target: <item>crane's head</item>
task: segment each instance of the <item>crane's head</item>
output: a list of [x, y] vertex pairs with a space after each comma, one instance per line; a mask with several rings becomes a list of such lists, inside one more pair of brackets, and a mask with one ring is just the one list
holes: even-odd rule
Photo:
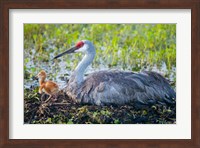
[[66, 54], [75, 53], [79, 52], [87, 54], [95, 54], [95, 49], [93, 45], [90, 41], [86, 40], [82, 40], [78, 42], [77, 42], [75, 46], [73, 46], [66, 51], [54, 57], [53, 59], [56, 59]]
[[42, 79], [46, 78], [46, 72], [43, 70], [42, 70], [38, 73], [37, 77], [41, 79], [44, 78]]

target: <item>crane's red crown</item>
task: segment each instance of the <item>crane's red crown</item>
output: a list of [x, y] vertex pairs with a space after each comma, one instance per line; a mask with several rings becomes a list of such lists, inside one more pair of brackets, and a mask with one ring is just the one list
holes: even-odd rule
[[84, 44], [84, 42], [82, 41], [78, 41], [80, 42], [77, 42], [76, 46], [77, 48], [81, 48]]

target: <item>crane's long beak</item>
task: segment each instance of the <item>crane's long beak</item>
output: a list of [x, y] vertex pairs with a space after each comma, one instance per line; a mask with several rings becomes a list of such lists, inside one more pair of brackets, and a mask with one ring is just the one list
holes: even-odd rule
[[78, 49], [75, 45], [74, 47], [72, 47], [66, 51], [54, 57], [53, 60], [58, 58], [66, 54], [74, 53], [74, 51]]

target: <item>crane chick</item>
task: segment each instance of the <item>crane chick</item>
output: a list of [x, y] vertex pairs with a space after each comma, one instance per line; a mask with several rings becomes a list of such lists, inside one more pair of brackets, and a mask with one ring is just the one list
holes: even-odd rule
[[44, 93], [50, 96], [49, 97], [45, 102], [48, 102], [54, 95], [55, 99], [54, 102], [56, 99], [57, 94], [59, 90], [59, 89], [58, 85], [54, 82], [50, 81], [45, 81], [45, 80], [47, 76], [45, 71], [43, 70], [42, 70], [38, 73], [37, 77], [39, 78], [39, 86], [40, 84], [39, 91], [40, 95], [42, 92], [46, 92]]

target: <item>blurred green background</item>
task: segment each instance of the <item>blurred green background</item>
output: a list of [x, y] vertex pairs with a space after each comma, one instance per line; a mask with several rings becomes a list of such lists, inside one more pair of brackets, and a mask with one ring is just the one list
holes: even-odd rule
[[78, 41], [86, 39], [92, 41], [96, 48], [96, 56], [90, 68], [89, 66], [87, 73], [104, 69], [116, 69], [136, 71], [145, 70], [152, 70], [160, 73], [173, 82], [175, 86], [176, 76], [176, 24], [24, 24], [24, 69], [25, 89], [33, 85], [33, 81], [32, 77], [34, 76], [42, 69], [46, 70], [48, 74], [48, 78], [57, 82], [59, 82], [70, 75], [70, 74], [80, 61], [83, 56], [80, 54], [66, 55], [53, 62], [51, 59], [56, 55], [64, 51], [73, 45]]

